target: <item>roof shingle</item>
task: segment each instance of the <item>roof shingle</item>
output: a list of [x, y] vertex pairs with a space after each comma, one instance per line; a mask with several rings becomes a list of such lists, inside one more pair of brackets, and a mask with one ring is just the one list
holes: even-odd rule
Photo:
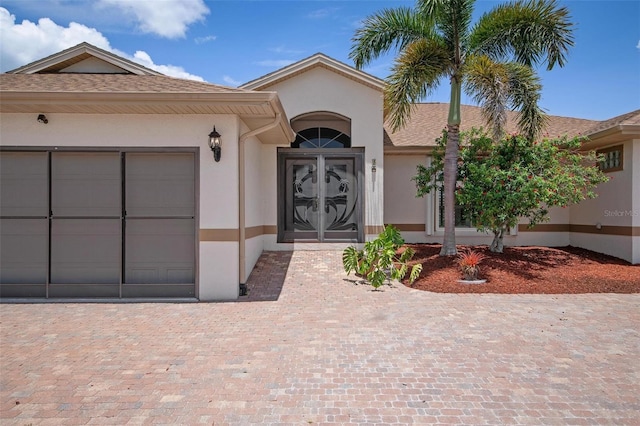
[[87, 74], [59, 73], [57, 74], [0, 74], [0, 92], [33, 92], [66, 93], [91, 92], [98, 93], [225, 93], [232, 92], [237, 93], [250, 91], [207, 83], [158, 75], [108, 74]]
[[[390, 125], [385, 124], [384, 140], [385, 146], [406, 147], [427, 147], [436, 145], [436, 139], [442, 135], [442, 131], [446, 126], [449, 109], [449, 103], [419, 103], [414, 106], [410, 118], [405, 127], [392, 134]], [[597, 121], [569, 117], [549, 116], [548, 124], [543, 133], [548, 137], [556, 137], [566, 135], [586, 135], [588, 130], [596, 125]], [[488, 128], [482, 115], [481, 108], [476, 106], [461, 105], [461, 131], [467, 131], [473, 128]], [[509, 111], [507, 115], [506, 132], [517, 132], [517, 113]]]

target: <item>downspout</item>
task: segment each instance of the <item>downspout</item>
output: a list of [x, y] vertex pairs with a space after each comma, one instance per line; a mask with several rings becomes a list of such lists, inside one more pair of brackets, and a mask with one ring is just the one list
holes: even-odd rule
[[245, 208], [245, 141], [249, 138], [269, 130], [277, 126], [281, 119], [281, 113], [276, 113], [275, 117], [273, 121], [263, 126], [245, 133], [240, 136], [239, 141], [238, 165], [239, 175], [239, 281], [240, 295], [246, 295], [247, 290], [246, 285], [245, 261], [246, 261], [246, 228], [245, 219], [246, 219]]

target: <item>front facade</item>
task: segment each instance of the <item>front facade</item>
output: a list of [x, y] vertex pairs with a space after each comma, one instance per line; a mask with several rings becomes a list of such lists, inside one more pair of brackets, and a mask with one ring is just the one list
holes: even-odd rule
[[[386, 223], [399, 227], [408, 242], [441, 242], [440, 206], [437, 194], [417, 199], [411, 179], [418, 164], [428, 163], [433, 144], [442, 127], [445, 104], [420, 104], [406, 130], [394, 134], [384, 129], [382, 97], [383, 81], [323, 55], [318, 54], [246, 84], [237, 89], [169, 78], [85, 43], [0, 76], [0, 297], [144, 299], [182, 298], [202, 300], [236, 300], [262, 250], [337, 249], [375, 237]], [[640, 264], [640, 111], [605, 122], [552, 117], [553, 132], [589, 134], [588, 148], [603, 150], [611, 160], [611, 181], [601, 186], [600, 197], [570, 208], [553, 211], [551, 222], [529, 230], [519, 225], [504, 242], [508, 245], [580, 246]], [[485, 244], [489, 239], [461, 223], [458, 242]], [[220, 161], [215, 161], [207, 140], [214, 126], [222, 140]], [[463, 121], [479, 126], [477, 107], [464, 107]]]

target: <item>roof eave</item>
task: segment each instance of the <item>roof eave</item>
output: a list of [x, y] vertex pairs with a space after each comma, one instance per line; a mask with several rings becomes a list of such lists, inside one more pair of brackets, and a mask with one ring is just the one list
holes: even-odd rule
[[127, 92], [16, 92], [6, 91], [0, 93], [2, 100], [0, 104], [0, 113], [60, 113], [113, 114], [133, 113], [140, 114], [236, 114], [246, 123], [250, 130], [260, 127], [279, 116], [281, 121], [274, 129], [257, 137], [264, 143], [282, 144], [291, 142], [296, 136], [291, 128], [285, 111], [276, 93], [272, 92], [181, 93], [169, 93], [165, 92], [151, 93]]
[[588, 140], [582, 145], [582, 149], [594, 149], [621, 142], [632, 139], [640, 139], [640, 125], [636, 124], [618, 124], [620, 125], [613, 126], [607, 129], [593, 133], [588, 135]]

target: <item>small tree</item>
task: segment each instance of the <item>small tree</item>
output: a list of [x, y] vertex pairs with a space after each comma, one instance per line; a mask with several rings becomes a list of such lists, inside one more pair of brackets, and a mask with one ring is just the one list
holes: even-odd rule
[[[475, 130], [465, 136], [466, 142], [461, 151], [456, 199], [470, 217], [474, 226], [480, 231], [490, 231], [495, 235], [489, 250], [501, 253], [503, 249], [503, 236], [511, 228], [517, 225], [520, 217], [528, 218], [530, 227], [548, 220], [548, 209], [555, 206], [565, 207], [578, 203], [586, 198], [594, 198], [598, 195], [593, 191], [597, 185], [607, 181], [608, 177], [596, 166], [598, 159], [594, 151], [584, 152], [579, 151], [583, 139], [578, 137], [570, 138], [546, 139], [540, 142], [531, 142], [520, 135], [511, 135], [495, 143], [487, 136]], [[437, 186], [442, 154], [436, 153], [431, 168], [419, 166], [415, 179], [418, 189], [418, 195], [424, 195]]]

